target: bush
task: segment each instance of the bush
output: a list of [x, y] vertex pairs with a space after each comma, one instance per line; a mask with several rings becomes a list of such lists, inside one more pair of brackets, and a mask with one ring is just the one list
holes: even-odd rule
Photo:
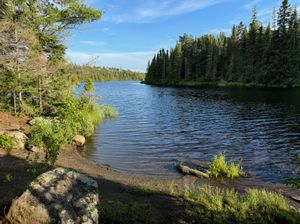
[[3, 134], [0, 133], [0, 148], [5, 149], [10, 149], [11, 147], [12, 142], [12, 138], [8, 137], [7, 135]]
[[33, 125], [30, 133], [29, 144], [37, 146], [46, 149], [46, 161], [49, 162], [54, 163], [58, 157], [61, 146], [70, 142], [73, 137], [78, 134], [86, 136], [92, 135], [97, 124], [107, 118], [111, 118], [117, 115], [117, 113], [114, 108], [101, 105], [96, 105], [96, 101], [91, 101], [86, 96], [78, 97], [73, 96], [67, 99], [58, 107], [58, 111], [55, 115], [57, 119], [45, 119], [37, 120]]
[[226, 162], [226, 158], [225, 153], [220, 153], [222, 154], [216, 155], [214, 157], [213, 162], [209, 165], [209, 169], [208, 171], [209, 175], [215, 177], [226, 176], [229, 178], [233, 178], [231, 179], [244, 175], [244, 172], [240, 162], [238, 163], [231, 161], [228, 163]]
[[287, 184], [289, 184], [296, 188], [300, 190], [300, 178], [288, 178], [290, 179], [286, 179], [284, 182]]

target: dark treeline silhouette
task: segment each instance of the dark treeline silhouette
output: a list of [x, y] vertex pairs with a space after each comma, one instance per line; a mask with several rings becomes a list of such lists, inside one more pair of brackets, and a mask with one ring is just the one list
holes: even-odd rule
[[69, 68], [73, 74], [76, 74], [80, 81], [81, 80], [86, 80], [91, 79], [91, 80], [100, 82], [107, 81], [114, 81], [135, 80], [143, 80], [145, 77], [144, 73], [121, 69], [119, 68], [104, 67], [100, 67], [85, 65], [76, 65], [74, 64], [69, 66]]
[[161, 49], [149, 64], [146, 76], [146, 83], [152, 84], [173, 85], [196, 85], [206, 83], [220, 84], [270, 86], [300, 86], [300, 21], [296, 7], [292, 8], [287, 0], [283, 0], [281, 6], [277, 12], [274, 10], [272, 23], [265, 26], [257, 19], [257, 14], [256, 7], [253, 11], [253, 15], [251, 23], [247, 27], [242, 21], [238, 26], [234, 25], [232, 29], [232, 33], [230, 37], [221, 32], [219, 36], [209, 35], [204, 35], [198, 38], [194, 38], [186, 34], [180, 37], [179, 41], [173, 49], [169, 50]]

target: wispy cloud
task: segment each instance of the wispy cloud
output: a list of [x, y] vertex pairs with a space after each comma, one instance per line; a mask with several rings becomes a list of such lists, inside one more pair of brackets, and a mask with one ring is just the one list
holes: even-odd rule
[[151, 60], [155, 53], [155, 52], [150, 51], [142, 52], [124, 52], [102, 53], [95, 53], [81, 52], [69, 51], [68, 50], [67, 55], [68, 60], [74, 63], [81, 64], [86, 64], [90, 61], [96, 58], [97, 59], [96, 65], [100, 66], [115, 67], [126, 69], [132, 69], [130, 70], [145, 72], [147, 65], [148, 61]]
[[[106, 14], [103, 20], [108, 20], [117, 23], [131, 22], [136, 23], [145, 23], [150, 22], [162, 17], [168, 17], [180, 15], [203, 9], [220, 3], [227, 0], [165, 0], [154, 0], [150, 1], [138, 0], [133, 0], [134, 2], [132, 9], [125, 10], [121, 7], [110, 8]], [[120, 6], [121, 2], [118, 2]], [[126, 13], [122, 12], [126, 11]]]
[[80, 43], [85, 45], [97, 47], [95, 46], [104, 46], [108, 43], [101, 41], [80, 41]]

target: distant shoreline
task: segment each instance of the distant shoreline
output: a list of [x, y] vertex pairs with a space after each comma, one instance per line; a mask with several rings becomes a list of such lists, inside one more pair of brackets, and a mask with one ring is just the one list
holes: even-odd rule
[[158, 86], [165, 87], [174, 87], [183, 88], [187, 87], [194, 88], [211, 87], [222, 88], [251, 88], [256, 89], [254, 88], [265, 89], [299, 89], [300, 85], [296, 84], [291, 86], [285, 85], [267, 85], [251, 83], [230, 82], [223, 81], [215, 82], [194, 81], [190, 81], [186, 80], [188, 81], [181, 81], [177, 83], [154, 83], [143, 81], [141, 81], [142, 84]]

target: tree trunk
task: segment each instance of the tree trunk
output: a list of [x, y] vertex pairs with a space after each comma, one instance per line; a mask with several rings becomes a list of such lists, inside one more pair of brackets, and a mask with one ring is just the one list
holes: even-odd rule
[[39, 77], [39, 104], [41, 115], [43, 112], [43, 93], [42, 95], [43, 87], [42, 79], [43, 78]]
[[15, 116], [17, 114], [17, 110], [16, 99], [16, 90], [13, 90], [13, 103]]

